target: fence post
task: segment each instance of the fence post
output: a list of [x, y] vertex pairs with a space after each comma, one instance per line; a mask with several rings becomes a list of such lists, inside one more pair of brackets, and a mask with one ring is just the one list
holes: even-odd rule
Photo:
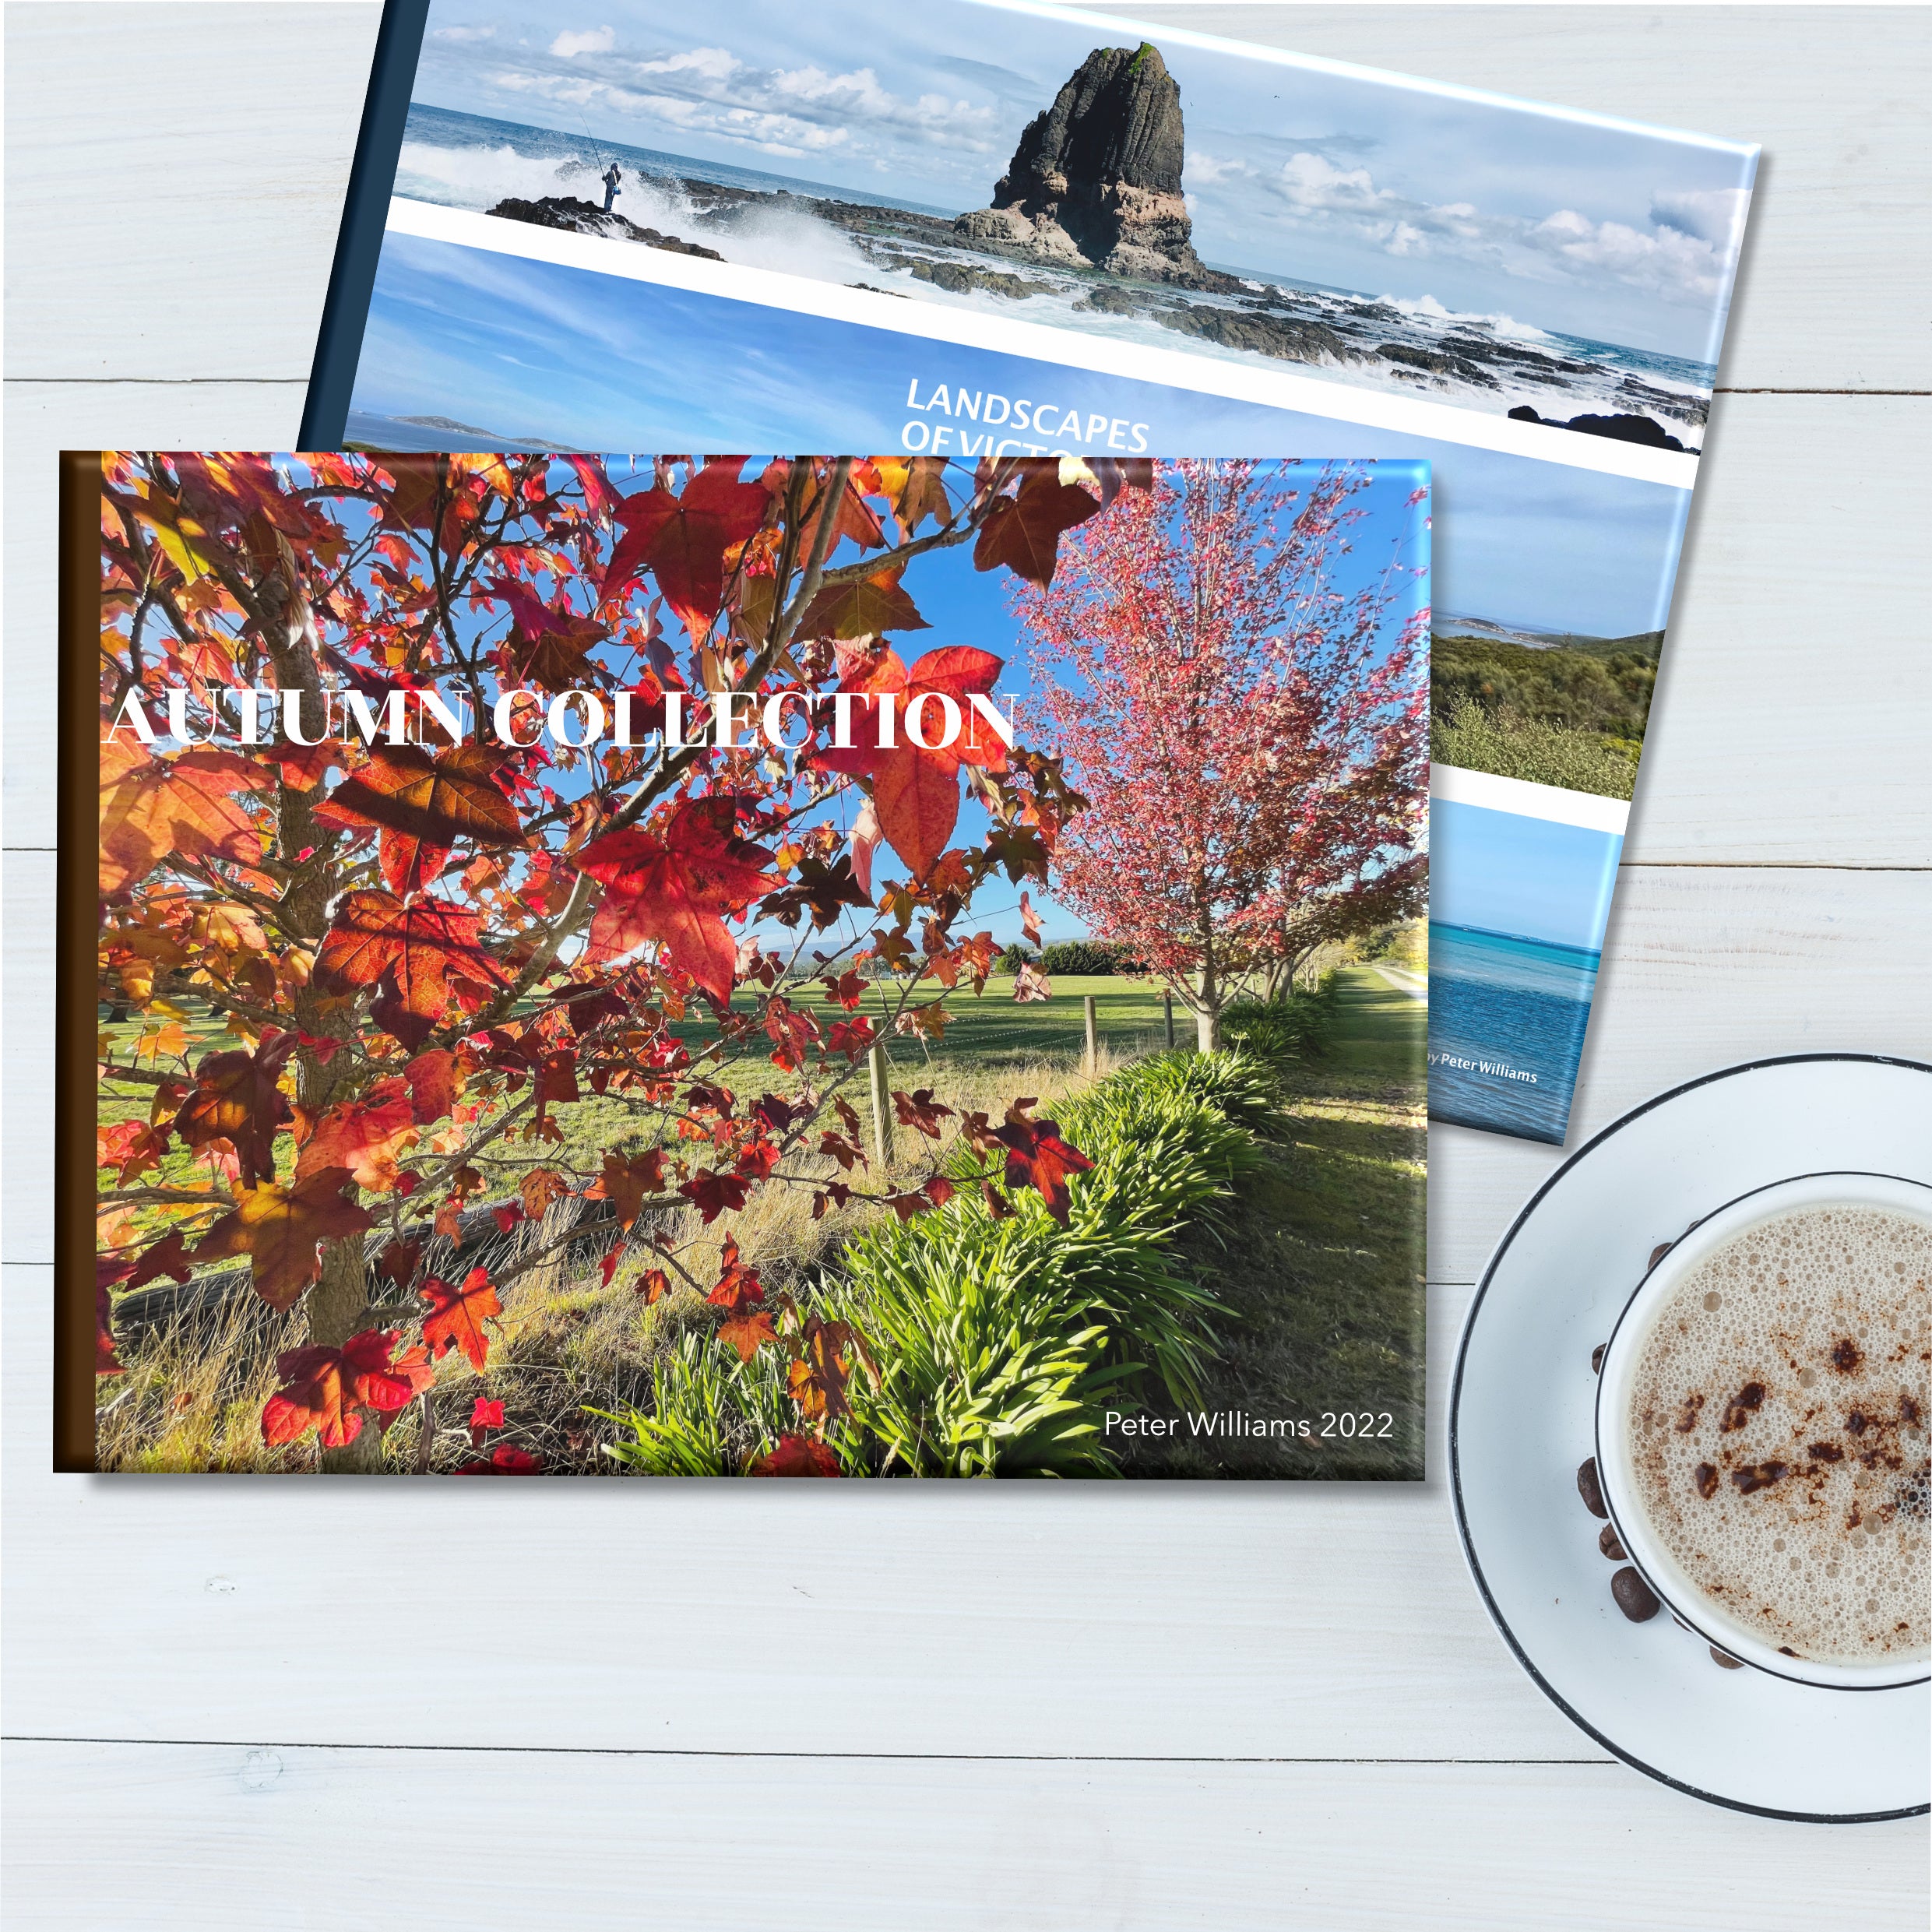
[[874, 1147], [881, 1181], [884, 1181], [890, 1168], [892, 1145], [892, 1117], [883, 1043], [875, 1043], [871, 1049], [869, 1058], [870, 1089], [874, 1129]]
[[1098, 1078], [1098, 1046], [1096, 1000], [1094, 996], [1089, 994], [1083, 997], [1086, 1047], [1086, 1065], [1088, 1078]]
[[1173, 994], [1170, 989], [1163, 994], [1166, 1043], [1167, 1048], [1170, 1051], [1174, 1049], [1176, 1043]]

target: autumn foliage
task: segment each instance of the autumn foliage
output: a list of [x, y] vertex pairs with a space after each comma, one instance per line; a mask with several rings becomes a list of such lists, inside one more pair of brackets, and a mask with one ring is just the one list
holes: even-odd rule
[[1054, 857], [1054, 889], [1100, 938], [1124, 942], [1196, 1012], [1202, 1048], [1214, 1045], [1221, 1010], [1245, 990], [1279, 991], [1314, 948], [1419, 911], [1426, 886], [1427, 606], [1414, 591], [1427, 567], [1410, 542], [1426, 492], [1409, 495], [1385, 553], [1357, 559], [1374, 466], [1181, 461], [1068, 538], [1051, 582], [1022, 582], [1014, 600], [1033, 639], [1036, 696], [1027, 720], [1086, 801]]
[[[242, 1267], [280, 1325], [280, 1379], [261, 1431], [293, 1466], [373, 1467], [383, 1433], [410, 1406], [476, 1451], [463, 1473], [533, 1473], [501, 1402], [435, 1385], [491, 1362], [516, 1276], [565, 1244], [600, 1250], [606, 1283], [628, 1262], [645, 1302], [688, 1288], [740, 1359], [776, 1364], [790, 1417], [756, 1473], [836, 1474], [825, 1434], [852, 1378], [876, 1372], [867, 1336], [765, 1286], [727, 1238], [722, 1273], [697, 1272], [689, 1205], [711, 1246], [762, 1190], [790, 1188], [918, 1216], [946, 1199], [962, 1173], [991, 1190], [1036, 1188], [1058, 1216], [1085, 1158], [1019, 1102], [996, 1130], [906, 1096], [931, 1169], [911, 1187], [871, 1174], [857, 1107], [868, 1051], [884, 1029], [942, 1033], [948, 1001], [984, 989], [997, 948], [971, 920], [982, 887], [1042, 886], [1078, 799], [1055, 761], [995, 728], [998, 658], [948, 643], [921, 652], [920, 558], [951, 547], [1045, 593], [1071, 530], [1100, 531], [1146, 496], [1149, 466], [813, 458], [645, 458], [632, 473], [592, 456], [108, 455], [102, 487], [100, 991], [99, 1370], [116, 1374], [115, 1294]], [[542, 1225], [513, 1266], [431, 1271], [426, 1256], [467, 1244], [480, 1214], [498, 1230]], [[561, 1119], [593, 1096], [621, 1112], [592, 1159], [565, 1158]], [[868, 988], [884, 991], [882, 1016], [857, 1011]]]

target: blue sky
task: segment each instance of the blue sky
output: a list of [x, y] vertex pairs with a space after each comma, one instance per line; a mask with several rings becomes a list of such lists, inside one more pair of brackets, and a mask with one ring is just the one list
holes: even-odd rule
[[[1203, 257], [1229, 266], [1522, 321], [1544, 329], [1712, 362], [1752, 168], [1742, 147], [1580, 121], [1520, 104], [1497, 104], [1195, 48], [1152, 31], [1181, 90], [1188, 156], [1184, 178]], [[573, 0], [540, 12], [501, 0], [435, 0], [417, 77], [415, 97], [429, 104], [959, 210], [985, 205], [1022, 130], [1095, 45], [1132, 44], [1138, 30], [1015, 14], [958, 0], [889, 8], [876, 0], [715, 0], [701, 7], [651, 0]]]
[[1425, 458], [1434, 466], [1438, 531], [1434, 595], [1438, 608], [1515, 625], [1617, 637], [1663, 627], [1688, 491], [1286, 411], [394, 234], [385, 240], [353, 406], [376, 414], [444, 415], [487, 433], [491, 447], [516, 447], [525, 438], [576, 448], [903, 449], [910, 383], [928, 399], [938, 384], [1052, 401], [1060, 410], [1146, 424], [1147, 448], [1161, 454]]
[[1436, 923], [1477, 927], [1593, 950], [1600, 946], [1622, 841], [1621, 836], [1470, 805], [1437, 801], [1431, 811], [1431, 920]]

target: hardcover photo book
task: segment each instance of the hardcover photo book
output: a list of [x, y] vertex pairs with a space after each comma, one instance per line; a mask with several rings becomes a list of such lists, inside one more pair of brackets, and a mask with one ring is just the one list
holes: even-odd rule
[[438, 453], [350, 449], [333, 453], [81, 452], [63, 459], [57, 1462], [113, 1473], [1422, 1479], [1423, 1473], [1431, 473], [1416, 459]]
[[389, 0], [303, 431], [310, 445], [431, 449], [872, 447], [906, 457], [1323, 456], [1427, 460], [1441, 516], [1431, 734], [1436, 804], [1431, 1105], [1436, 1118], [1555, 1143], [1564, 1138], [1754, 172], [1757, 149], [1068, 9], [968, 0], [908, 9], [857, 0], [802, 9], [764, 0], [687, 8], [627, 0], [579, 13], [495, 0]]

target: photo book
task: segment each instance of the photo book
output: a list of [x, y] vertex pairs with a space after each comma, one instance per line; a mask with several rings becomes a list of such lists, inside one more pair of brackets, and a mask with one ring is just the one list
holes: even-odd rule
[[76, 452], [63, 459], [56, 1462], [111, 1473], [1422, 1479], [1423, 1470], [1431, 472], [1419, 459], [1013, 453], [721, 456], [371, 451], [322, 453]]
[[1567, 1128], [1754, 172], [1757, 149], [1080, 11], [992, 0], [839, 0], [804, 9], [771, 0], [617, 0], [573, 11], [501, 0], [389, 0], [303, 429], [305, 446], [707, 449], [861, 446], [910, 457], [1324, 456], [1428, 460], [1442, 517], [1431, 730], [1436, 815], [1430, 1109], [1438, 1119], [1559, 1144]]

